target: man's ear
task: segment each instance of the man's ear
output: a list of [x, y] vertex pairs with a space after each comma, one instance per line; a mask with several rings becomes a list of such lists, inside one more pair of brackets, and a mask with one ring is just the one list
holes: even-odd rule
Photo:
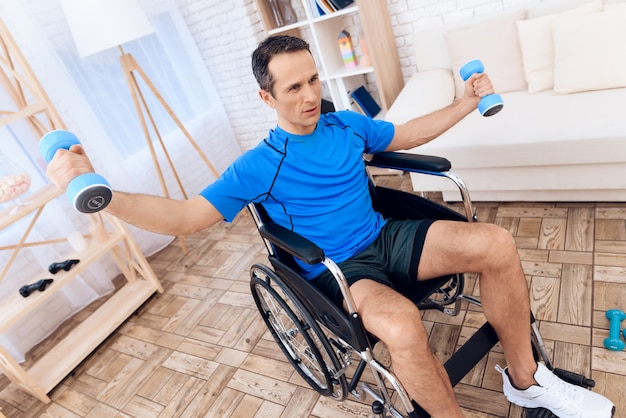
[[258, 93], [262, 101], [270, 107], [273, 108], [275, 107], [273, 103], [274, 99], [271, 93], [265, 90], [261, 89], [260, 89]]

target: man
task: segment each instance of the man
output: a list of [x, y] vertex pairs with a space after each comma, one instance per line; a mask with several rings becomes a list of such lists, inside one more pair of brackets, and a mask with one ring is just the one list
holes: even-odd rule
[[[263, 142], [237, 159], [218, 180], [192, 199], [184, 201], [115, 192], [107, 210], [130, 223], [150, 231], [177, 236], [191, 234], [225, 219], [229, 221], [250, 201], [262, 202], [273, 220], [305, 236], [322, 248], [344, 271], [365, 327], [385, 343], [395, 364], [402, 364], [394, 370], [408, 392], [433, 417], [451, 418], [463, 416], [444, 368], [429, 348], [427, 335], [416, 306], [394, 289], [409, 286], [419, 286], [419, 282], [459, 271], [480, 273], [480, 292], [485, 316], [499, 335], [508, 367], [502, 371], [505, 394], [510, 401], [526, 407], [545, 407], [561, 417], [612, 417], [613, 403], [598, 394], [564, 383], [533, 358], [530, 339], [530, 310], [527, 286], [514, 241], [508, 232], [492, 224], [439, 221], [386, 221], [371, 208], [361, 154], [413, 148], [434, 139], [474, 110], [482, 96], [494, 92], [486, 74], [474, 74], [465, 84], [465, 95], [446, 108], [397, 126], [346, 111], [320, 115], [322, 85], [307, 42], [288, 36], [276, 36], [264, 40], [253, 53], [252, 64], [261, 99], [276, 111], [278, 123]], [[79, 145], [66, 152], [58, 152], [49, 165], [47, 173], [57, 186], [64, 188], [74, 176], [94, 170]], [[322, 266], [303, 266], [303, 274], [339, 304], [341, 299], [336, 285]], [[389, 272], [399, 280], [391, 284]]]

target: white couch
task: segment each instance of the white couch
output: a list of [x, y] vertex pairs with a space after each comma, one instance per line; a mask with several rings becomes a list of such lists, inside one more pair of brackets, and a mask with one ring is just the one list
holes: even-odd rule
[[[496, 89], [504, 99], [504, 109], [492, 117], [482, 117], [477, 110], [434, 141], [410, 151], [445, 157], [452, 161], [453, 171], [464, 179], [474, 201], [626, 201], [626, 43], [626, 2], [552, 1], [545, 4], [514, 13], [504, 13], [498, 17], [454, 24], [416, 33], [414, 37], [417, 71], [407, 83], [385, 117], [396, 124], [452, 104], [462, 83], [457, 75], [456, 86], [454, 76], [462, 63], [474, 58], [482, 59]], [[445, 201], [457, 201], [459, 196], [453, 185], [441, 179], [411, 174], [415, 191], [443, 191]]]

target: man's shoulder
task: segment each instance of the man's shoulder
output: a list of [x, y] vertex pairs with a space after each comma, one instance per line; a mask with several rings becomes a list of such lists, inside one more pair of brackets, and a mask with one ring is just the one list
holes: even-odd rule
[[343, 125], [348, 125], [355, 122], [363, 122], [362, 118], [365, 118], [365, 116], [353, 111], [349, 110], [338, 110], [340, 111], [331, 112], [320, 115], [320, 122], [329, 125]]
[[321, 115], [320, 122], [327, 126], [334, 126], [342, 128], [351, 127], [356, 129], [363, 128], [367, 128], [375, 125], [386, 124], [390, 123], [383, 120], [375, 120], [358, 112], [350, 110], [342, 110], [334, 112]]
[[269, 166], [273, 166], [273, 161], [279, 161], [284, 154], [284, 151], [279, 149], [276, 145], [272, 145], [268, 139], [265, 139], [254, 147], [242, 153], [231, 165], [235, 170], [249, 170], [256, 171]]

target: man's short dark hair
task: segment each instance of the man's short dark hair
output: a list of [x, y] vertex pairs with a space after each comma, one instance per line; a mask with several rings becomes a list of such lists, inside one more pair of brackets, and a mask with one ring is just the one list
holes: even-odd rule
[[305, 50], [311, 53], [309, 45], [306, 41], [296, 37], [287, 35], [280, 35], [276, 36], [271, 36], [262, 41], [255, 50], [252, 55], [252, 67], [253, 73], [261, 89], [266, 91], [274, 96], [273, 88], [275, 81], [269, 72], [268, 67], [269, 63], [274, 56], [284, 53], [291, 53]]

